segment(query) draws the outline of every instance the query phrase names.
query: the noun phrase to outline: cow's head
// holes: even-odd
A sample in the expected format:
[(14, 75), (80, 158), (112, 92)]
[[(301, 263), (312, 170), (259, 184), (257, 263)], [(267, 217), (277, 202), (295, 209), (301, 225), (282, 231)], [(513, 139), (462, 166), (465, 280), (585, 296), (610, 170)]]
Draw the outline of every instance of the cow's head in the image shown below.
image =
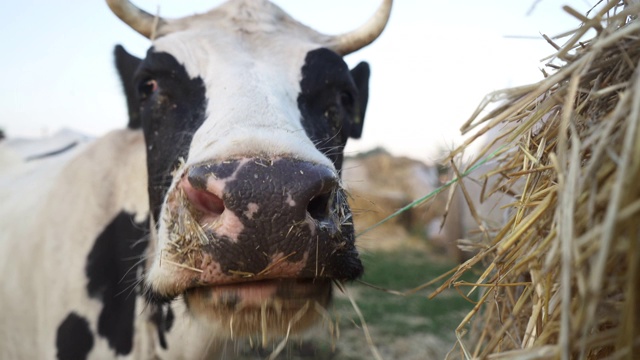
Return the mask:
[(339, 177), (346, 139), (360, 137), (368, 94), (368, 65), (364, 63), (350, 71), (341, 57), (370, 43), (382, 32), (390, 13), (391, 1), (386, 0), (370, 21), (356, 31), (333, 37), (320, 34), (299, 23), (268, 1), (233, 0), (207, 13), (173, 20), (154, 17), (126, 2), (108, 1), (112, 10), (132, 28), (154, 41), (144, 60), (138, 60), (117, 47), (116, 58), (128, 98), (131, 127), (141, 127), (146, 140), (150, 206), (152, 219), (150, 257), (145, 281), (152, 299), (171, 300), (181, 295), (192, 313), (220, 326), (230, 335), (280, 334), (305, 328), (321, 315), (318, 307), (329, 303), (332, 280), (353, 280), (364, 271), (355, 246), (351, 213)]

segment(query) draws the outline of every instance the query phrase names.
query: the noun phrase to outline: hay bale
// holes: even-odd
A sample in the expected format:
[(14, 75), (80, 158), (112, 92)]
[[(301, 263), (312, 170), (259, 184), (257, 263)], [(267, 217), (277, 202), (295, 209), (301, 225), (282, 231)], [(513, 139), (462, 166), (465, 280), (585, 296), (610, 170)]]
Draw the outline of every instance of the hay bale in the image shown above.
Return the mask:
[[(424, 234), (431, 243), (439, 239), (427, 232), (425, 224), (440, 223), (444, 208), (447, 201), (446, 194), (436, 197), (426, 206), (413, 208), (377, 226), (389, 214), (405, 206), (418, 197), (433, 191), (441, 185), (438, 170), (420, 161), (391, 154), (383, 149), (379, 148), (368, 152), (345, 158), (342, 174), (342, 178), (349, 195), (349, 202), (353, 212), (356, 231), (359, 235), (358, 239), (359, 247), (364, 250), (393, 250), (403, 246), (416, 246), (425, 247)], [(452, 252), (458, 251), (453, 240), (449, 241), (440, 241), (436, 245), (448, 245)], [(376, 226), (375, 232), (367, 232), (367, 229)], [(449, 236), (447, 232), (442, 232), (443, 236)]]
[[(591, 359), (634, 359), (640, 355), (640, 83), (640, 4), (615, 0), (602, 3), (586, 17), (564, 8), (584, 22), (581, 27), (565, 35), (570, 39), (557, 49), (551, 70), (538, 84), (497, 92), (488, 96), (462, 130), (478, 132), (451, 155), (459, 154), (481, 135), (491, 130), (498, 130), (498, 137), (483, 150), (470, 166), (489, 156), (494, 167), (482, 176), (491, 186), (484, 189), (484, 197), (510, 193), (517, 199), (504, 209), (510, 215), (502, 228), (494, 234), (486, 233), (475, 247), (481, 251), (463, 265), (432, 296), (450, 286), (465, 287), (468, 296), (479, 298), (477, 305), (457, 328), (458, 343), (451, 355), (461, 354), (462, 358)], [(473, 285), (458, 281), (460, 274), (481, 263), (481, 273)], [(583, 39), (591, 28), (597, 33), (591, 40)], [(477, 206), (477, 199), (468, 199), (470, 208)]]

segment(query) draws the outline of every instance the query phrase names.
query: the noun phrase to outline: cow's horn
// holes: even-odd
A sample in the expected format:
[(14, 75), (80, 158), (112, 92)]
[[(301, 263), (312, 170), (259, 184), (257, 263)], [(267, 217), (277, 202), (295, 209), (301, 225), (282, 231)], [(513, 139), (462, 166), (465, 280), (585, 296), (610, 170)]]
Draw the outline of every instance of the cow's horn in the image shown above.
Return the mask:
[(157, 28), (166, 22), (161, 18), (152, 15), (143, 10), (140, 9), (127, 0), (106, 0), (108, 5), (114, 14), (120, 18), (125, 23), (145, 37), (152, 39), (155, 37)]
[(376, 39), (383, 31), (388, 21), (392, 6), (393, 0), (384, 0), (375, 13), (366, 23), (359, 28), (353, 31), (332, 37), (327, 44), (328, 47), (341, 55), (346, 55), (356, 51), (368, 45)]

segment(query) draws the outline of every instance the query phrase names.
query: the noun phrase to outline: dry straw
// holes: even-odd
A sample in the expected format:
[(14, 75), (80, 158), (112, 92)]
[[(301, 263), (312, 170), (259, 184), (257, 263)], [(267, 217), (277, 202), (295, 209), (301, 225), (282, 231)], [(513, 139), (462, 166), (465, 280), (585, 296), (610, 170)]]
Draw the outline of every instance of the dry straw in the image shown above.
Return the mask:
[[(478, 211), (478, 199), (465, 196), (484, 233), (479, 243), (475, 243), (477, 254), (462, 265), (432, 296), (449, 287), (468, 290), (466, 296), (480, 300), (457, 328), (458, 343), (449, 355), (453, 358), (484, 359), (639, 359), (640, 355), (640, 128), (640, 21), (640, 5), (629, 1), (603, 1), (585, 17), (565, 6), (565, 10), (584, 23), (581, 27), (560, 37), (567, 43), (558, 47), (553, 39), (546, 39), (557, 49), (545, 78), (536, 84), (490, 94), (462, 129), (464, 133), (475, 131), (474, 135), (451, 155), (458, 155), (481, 135), (491, 131), (499, 135), (477, 155), (480, 160), (492, 153), (494, 167), (480, 176), (486, 182), (482, 197), (512, 195), (517, 199), (503, 210), (510, 215), (503, 228), (494, 232), (487, 230)], [(460, 275), (473, 267), (482, 269), (474, 285), (459, 281)], [(464, 182), (457, 182), (457, 186), (464, 189)]]

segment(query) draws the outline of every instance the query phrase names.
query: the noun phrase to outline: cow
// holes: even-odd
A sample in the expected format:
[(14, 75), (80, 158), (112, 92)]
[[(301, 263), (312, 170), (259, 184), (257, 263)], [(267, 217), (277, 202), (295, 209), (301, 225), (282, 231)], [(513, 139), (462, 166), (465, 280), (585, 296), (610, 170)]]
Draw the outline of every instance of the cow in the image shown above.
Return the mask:
[(3, 277), (0, 301), (0, 358), (5, 359), (196, 359), (218, 358), (227, 339), (257, 338), (271, 344), (312, 329), (326, 314), (334, 284), (359, 278), (364, 270), (355, 243), (351, 213), (340, 179), (344, 146), (349, 138), (360, 138), (368, 97), (369, 66), (364, 62), (349, 70), (342, 57), (372, 43), (386, 27), (393, 1), (384, 0), (370, 20), (354, 31), (334, 36), (320, 34), (293, 19), (274, 4), (261, 0), (232, 0), (208, 12), (177, 19), (155, 17), (126, 1), (106, 0), (114, 14), (153, 43), (143, 60), (127, 53), (122, 46), (115, 47), (116, 64), (126, 96), (129, 116), (128, 126), (95, 139), (31, 157), (15, 157), (2, 168), (0, 178), (0, 267)]

